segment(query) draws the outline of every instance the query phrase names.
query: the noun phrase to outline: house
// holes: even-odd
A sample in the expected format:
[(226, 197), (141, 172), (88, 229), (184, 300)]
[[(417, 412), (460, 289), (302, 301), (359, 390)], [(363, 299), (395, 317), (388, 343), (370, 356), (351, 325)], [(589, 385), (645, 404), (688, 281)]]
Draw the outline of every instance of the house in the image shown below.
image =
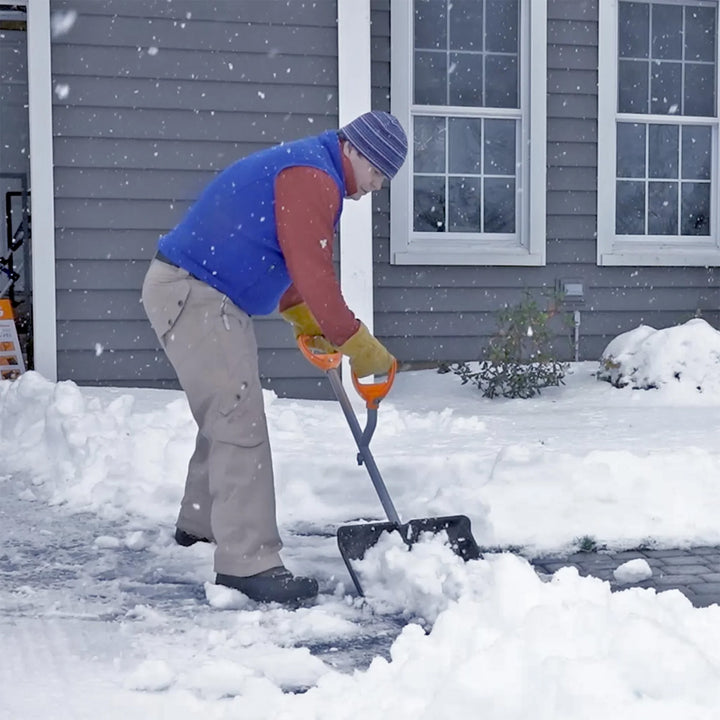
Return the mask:
[[(139, 289), (158, 237), (174, 225), (212, 175), (241, 156), (272, 144), (333, 128), (370, 108), (394, 111), (406, 127), (412, 146), (409, 161), (389, 188), (359, 203), (346, 203), (337, 257), (347, 302), (404, 363), (475, 359), (496, 329), (497, 309), (518, 303), (526, 293), (567, 291), (575, 324), (566, 358), (596, 359), (611, 338), (642, 323), (662, 328), (701, 315), (717, 326), (720, 253), (718, 134), (718, 2), (711, 0), (147, 0), (33, 0), (0, 5), (0, 93), (16, 99), (2, 110), (0, 164), (7, 164), (8, 145), (17, 144), (11, 165), (28, 165), (32, 222), (31, 288), (35, 368), (50, 378), (93, 384), (172, 387), (176, 381), (139, 304)], [(264, 381), (280, 395), (319, 397), (327, 394), (321, 376), (299, 355), (284, 322), (276, 315), (256, 321)], [(6, 139), (9, 112), (20, 114), (28, 129)], [(4, 193), (16, 181), (1, 176)], [(17, 79), (26, 56), (26, 79)]]

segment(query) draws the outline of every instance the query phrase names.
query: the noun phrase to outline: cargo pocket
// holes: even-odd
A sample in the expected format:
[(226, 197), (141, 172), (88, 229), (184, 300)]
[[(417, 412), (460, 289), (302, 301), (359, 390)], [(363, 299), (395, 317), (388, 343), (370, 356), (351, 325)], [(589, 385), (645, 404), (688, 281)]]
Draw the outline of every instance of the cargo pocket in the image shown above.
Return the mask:
[(219, 404), (213, 435), (213, 439), (244, 447), (255, 447), (267, 441), (267, 428), (262, 397), (262, 390), (258, 381), (241, 381), (237, 386), (223, 398)]
[(190, 283), (187, 277), (179, 277), (169, 282), (155, 283), (143, 291), (143, 302), (146, 313), (153, 329), (164, 347), (165, 347), (168, 334), (176, 324), (185, 307), (191, 290)]

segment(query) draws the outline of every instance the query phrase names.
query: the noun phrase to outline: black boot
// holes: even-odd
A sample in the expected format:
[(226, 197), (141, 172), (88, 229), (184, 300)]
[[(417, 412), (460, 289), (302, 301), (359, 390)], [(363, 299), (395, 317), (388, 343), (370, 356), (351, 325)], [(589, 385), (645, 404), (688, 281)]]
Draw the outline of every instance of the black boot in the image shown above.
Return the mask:
[(318, 592), (318, 582), (313, 578), (293, 576), (291, 572), (283, 566), (278, 566), (252, 576), (243, 577), (221, 574), (217, 574), (215, 583), (238, 590), (254, 600), (261, 602), (275, 602), (289, 604), (297, 604), (315, 597)]
[(195, 536), (188, 533), (176, 527), (175, 535), (174, 537), (177, 544), (186, 547), (191, 546), (198, 542), (204, 542), (208, 543), (211, 542), (209, 539)]

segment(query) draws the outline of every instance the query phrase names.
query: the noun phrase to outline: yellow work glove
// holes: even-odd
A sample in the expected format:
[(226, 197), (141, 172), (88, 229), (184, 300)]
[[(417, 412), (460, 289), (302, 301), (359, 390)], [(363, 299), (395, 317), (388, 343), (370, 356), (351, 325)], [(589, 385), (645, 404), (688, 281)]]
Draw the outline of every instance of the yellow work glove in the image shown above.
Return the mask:
[(371, 375), (382, 375), (388, 373), (392, 365), (394, 358), (387, 350), (368, 330), (362, 322), (357, 332), (337, 349), (349, 358), (351, 368), (359, 378)]
[(301, 335), (306, 335), (312, 338), (308, 345), (312, 348), (320, 351), (324, 353), (334, 353), (338, 350), (323, 335), (322, 330), (310, 310), (306, 303), (300, 303), (280, 312), (283, 318), (292, 325), (296, 340)]

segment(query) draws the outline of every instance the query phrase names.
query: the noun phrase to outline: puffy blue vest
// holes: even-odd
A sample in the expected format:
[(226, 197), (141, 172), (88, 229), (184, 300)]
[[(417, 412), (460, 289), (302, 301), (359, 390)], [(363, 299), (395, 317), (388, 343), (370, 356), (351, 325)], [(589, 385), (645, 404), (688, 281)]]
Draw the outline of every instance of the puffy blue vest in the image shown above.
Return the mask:
[(179, 224), (159, 241), (158, 246), (163, 254), (197, 278), (225, 294), (239, 307), (251, 315), (272, 313), (291, 281), (277, 237), (274, 197), (275, 177), (284, 169), (294, 166), (311, 166), (327, 172), (336, 182), (340, 196), (340, 205), (334, 224), (338, 222), (346, 191), (343, 176), (340, 148), (336, 131), (328, 131), (322, 134), (260, 151), (238, 161), (220, 173), (206, 188)]

